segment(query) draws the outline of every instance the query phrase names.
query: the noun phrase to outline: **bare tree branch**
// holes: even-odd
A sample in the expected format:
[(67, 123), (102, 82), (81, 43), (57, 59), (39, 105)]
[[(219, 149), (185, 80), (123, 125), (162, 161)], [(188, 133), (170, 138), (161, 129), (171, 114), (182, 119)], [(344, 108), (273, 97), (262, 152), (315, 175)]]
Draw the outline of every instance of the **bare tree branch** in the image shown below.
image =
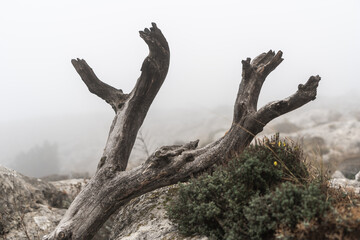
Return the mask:
[(125, 101), (127, 96), (123, 92), (121, 89), (117, 89), (105, 83), (98, 79), (94, 72), (86, 62), (85, 60), (77, 58), (79, 59), (72, 59), (72, 63), (74, 67), (78, 73), (81, 77), (83, 81), (87, 86), (90, 92), (96, 95), (104, 100), (111, 105), (116, 112), (119, 104)]
[(300, 84), (296, 93), (289, 97), (285, 99), (269, 103), (263, 107), (257, 112), (256, 117), (257, 119), (261, 119), (264, 124), (266, 124), (277, 117), (296, 109), (302, 106), (311, 101), (316, 99), (317, 89), (320, 80), (321, 80), (320, 76), (311, 76), (308, 81), (304, 85)]
[(268, 122), (315, 99), (317, 86), (320, 80), (319, 76), (311, 77), (305, 85), (299, 85), (299, 90), (289, 98), (269, 104), (257, 111), (257, 103), (262, 86), (266, 78), (283, 60), (281, 50), (276, 54), (272, 51), (260, 55), (252, 61), (248, 58), (242, 62), (243, 68), (242, 78), (235, 103), (233, 121), (228, 133), (216, 141), (197, 150), (198, 140), (184, 145), (165, 146), (158, 149), (141, 165), (129, 171), (125, 171), (130, 153), (135, 141), (136, 136), (150, 106), (165, 78), (169, 67), (169, 48), (165, 38), (154, 22), (151, 28), (140, 31), (140, 35), (149, 47), (150, 53), (144, 61), (141, 69), (142, 73), (131, 93), (121, 98), (121, 107), (116, 99), (117, 90), (99, 81), (89, 67), (79, 60), (74, 65), (81, 62), (83, 65), (75, 67), (91, 91), (103, 98), (107, 97), (115, 92), (115, 97), (110, 97), (110, 102), (115, 102), (116, 115), (113, 121), (104, 151), (95, 174), (73, 202), (55, 230), (43, 239), (91, 239), (106, 220), (120, 207), (130, 200), (147, 192), (188, 179), (201, 173), (217, 164), (224, 162), (241, 153)]
[(242, 61), (243, 66), (243, 70), (242, 79), (235, 104), (234, 113), (234, 121), (238, 122), (243, 116), (249, 114), (249, 112), (255, 112), (257, 109), (257, 105), (260, 92), (263, 84), (268, 74), (272, 71), (283, 61), (282, 57), (282, 53), (280, 50), (275, 56), (275, 52), (271, 51), (261, 54), (257, 57), (251, 62), (250, 57)]

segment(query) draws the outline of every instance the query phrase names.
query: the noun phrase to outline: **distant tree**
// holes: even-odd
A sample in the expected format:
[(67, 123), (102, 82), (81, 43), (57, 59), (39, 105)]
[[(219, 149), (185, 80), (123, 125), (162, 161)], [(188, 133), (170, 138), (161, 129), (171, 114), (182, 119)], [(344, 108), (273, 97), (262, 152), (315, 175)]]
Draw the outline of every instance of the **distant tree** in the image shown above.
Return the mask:
[(51, 144), (46, 140), (41, 146), (37, 145), (25, 152), (20, 152), (15, 158), (11, 165), (14, 169), (26, 175), (34, 177), (42, 177), (46, 175), (54, 174), (59, 172), (59, 164), (58, 147), (56, 143)]
[[(115, 117), (112, 124), (106, 145), (95, 174), (84, 188), (77, 196), (54, 231), (43, 239), (91, 239), (110, 216), (120, 207), (134, 198), (143, 194), (161, 187), (188, 180), (191, 176), (195, 176), (212, 167), (216, 164), (226, 162), (241, 153), (250, 143), (257, 133), (261, 132), (266, 124), (275, 118), (300, 107), (316, 98), (316, 91), (320, 80), (320, 76), (311, 76), (305, 84), (300, 84), (296, 93), (285, 99), (272, 102), (258, 109), (257, 104), (262, 86), (266, 78), (283, 60), (281, 51), (276, 53), (272, 51), (261, 54), (251, 61), (250, 57), (242, 62), (243, 74), (235, 103), (233, 121), (226, 135), (211, 143), (201, 148), (197, 148), (198, 140), (182, 145), (163, 146), (149, 156), (141, 166), (126, 171), (130, 154), (135, 142), (137, 134), (151, 105), (167, 74), (170, 60), (170, 53), (168, 43), (159, 28), (153, 23), (151, 28), (140, 32), (140, 36), (148, 45), (150, 52), (144, 61), (141, 68), (142, 72), (131, 92), (127, 94), (99, 80), (92, 69), (85, 61), (80, 59), (72, 60), (73, 65), (90, 91), (109, 103), (115, 112)], [(206, 87), (198, 91), (206, 91)]]

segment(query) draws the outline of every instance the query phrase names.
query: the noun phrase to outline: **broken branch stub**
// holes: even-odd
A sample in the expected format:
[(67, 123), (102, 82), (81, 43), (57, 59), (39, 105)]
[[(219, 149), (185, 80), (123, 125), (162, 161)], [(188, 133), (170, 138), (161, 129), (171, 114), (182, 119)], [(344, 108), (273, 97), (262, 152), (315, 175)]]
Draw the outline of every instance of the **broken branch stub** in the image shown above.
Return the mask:
[(234, 108), (234, 115), (232, 124), (227, 134), (214, 142), (198, 149), (198, 140), (184, 145), (165, 146), (158, 149), (141, 165), (129, 171), (125, 171), (130, 153), (135, 141), (139, 129), (153, 100), (165, 79), (168, 70), (170, 57), (168, 43), (159, 28), (153, 23), (151, 28), (140, 32), (140, 36), (149, 47), (150, 52), (143, 62), (141, 69), (141, 74), (134, 88), (129, 94), (125, 94), (120, 90), (101, 82), (84, 60), (72, 60), (73, 65), (90, 91), (109, 103), (116, 112), (104, 151), (95, 174), (73, 202), (54, 231), (43, 239), (91, 239), (111, 215), (120, 207), (132, 199), (143, 194), (161, 187), (185, 181), (191, 176), (195, 176), (219, 163), (224, 162), (241, 153), (244, 149), (269, 121), (279, 116), (302, 106), (315, 98), (320, 76), (312, 76), (305, 85), (300, 85), (296, 93), (285, 99), (268, 104), (257, 111), (258, 98), (263, 84), (266, 78), (283, 60), (281, 51), (277, 52), (270, 51), (259, 55), (252, 62), (250, 58), (243, 61), (243, 73)]

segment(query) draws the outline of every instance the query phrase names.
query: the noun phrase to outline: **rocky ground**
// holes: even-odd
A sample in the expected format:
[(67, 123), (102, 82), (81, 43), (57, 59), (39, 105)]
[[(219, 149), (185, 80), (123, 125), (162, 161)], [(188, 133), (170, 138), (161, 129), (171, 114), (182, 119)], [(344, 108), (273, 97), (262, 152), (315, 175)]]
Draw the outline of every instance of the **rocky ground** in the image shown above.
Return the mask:
[[(289, 140), (302, 143), (308, 158), (312, 158), (324, 165), (326, 172), (331, 176), (330, 185), (336, 188), (350, 188), (360, 195), (360, 113), (352, 110), (345, 113), (319, 109), (308, 111), (301, 114), (291, 114), (279, 119), (268, 125), (260, 136), (265, 135), (272, 135), (276, 132), (280, 132), (280, 136), (288, 138)], [(35, 178), (30, 178), (0, 165), (0, 239), (39, 239), (53, 229), (60, 220), (66, 209), (77, 194), (86, 183), (84, 179), (73, 179), (49, 182)], [(132, 200), (127, 204), (105, 224), (95, 239), (137, 240), (152, 239), (184, 239), (177, 233), (176, 229), (166, 217), (165, 206), (176, 187), (170, 186), (151, 192)], [(207, 141), (215, 139), (224, 134), (225, 127), (221, 127), (213, 130)], [(208, 239), (204, 237), (196, 237), (192, 239)]]
[[(74, 179), (51, 182), (47, 182), (39, 179), (31, 178), (25, 176), (5, 167), (0, 165), (0, 211), (1, 215), (0, 220), (0, 239), (14, 240), (25, 239), (40, 239), (54, 229), (60, 220), (66, 209), (77, 194), (86, 183), (85, 179)], [(106, 239), (123, 240), (168, 239), (203, 240), (208, 239), (204, 237), (183, 238), (177, 232), (175, 227), (167, 218), (165, 208), (166, 204), (171, 198), (176, 190), (176, 186), (168, 186), (143, 195), (131, 201), (127, 204), (116, 214), (113, 215), (94, 238), (95, 240)]]
[[(23, 175), (15, 171), (0, 165), (0, 239), (14, 240), (25, 239), (40, 239), (45, 235), (52, 231), (61, 219), (66, 210), (75, 197), (87, 182), (87, 180), (81, 179), (72, 179), (59, 181), (49, 182), (36, 178), (31, 178)], [(97, 234), (94, 238), (96, 240), (108, 239), (112, 228), (113, 223), (111, 218)]]
[(275, 121), (265, 128), (264, 132), (259, 136), (275, 134), (273, 132), (280, 132), (280, 136), (303, 145), (304, 151), (308, 158), (323, 165), (328, 175), (334, 179), (333, 182), (337, 182), (344, 185), (353, 185), (356, 191), (360, 192), (360, 188), (356, 185), (355, 176), (360, 170), (360, 111), (355, 111), (339, 112), (331, 110), (321, 109), (315, 109), (299, 114), (294, 113)]
[[(36, 179), (29, 178), (2, 166), (0, 168), (1, 193), (0, 204), (1, 208), (0, 229), (0, 239), (41, 239), (42, 236), (50, 232), (60, 220), (70, 202), (86, 183), (86, 180), (80, 179), (75, 179), (60, 181), (49, 183)], [(150, 240), (154, 239), (167, 240), (179, 239), (188, 240), (205, 240), (209, 238), (198, 236), (190, 238), (185, 238), (178, 233), (175, 226), (167, 219), (166, 206), (177, 191), (177, 186), (173, 185), (150, 192), (132, 200), (111, 217), (111, 218), (103, 227), (94, 239), (98, 240), (102, 239), (123, 240)], [(356, 179), (352, 180), (346, 179), (339, 170), (337, 171), (330, 183), (333, 187), (337, 188), (346, 186), (355, 189), (360, 188), (360, 173), (356, 174)]]
[(205, 240), (209, 238), (203, 237), (184, 238), (177, 232), (176, 228), (167, 217), (165, 208), (168, 202), (177, 190), (177, 185), (173, 186), (168, 186), (143, 195), (131, 201), (122, 208), (120, 210), (116, 216), (110, 239), (119, 240), (138, 240), (153, 239), (170, 240), (174, 239), (193, 240)]
[(342, 173), (342, 172), (337, 170), (332, 176), (332, 177), (329, 182), (330, 182), (330, 186), (334, 187), (335, 188), (345, 188), (353, 190), (356, 194), (360, 194), (360, 171), (355, 175), (355, 179), (349, 179), (345, 177)]
[(65, 192), (59, 191), (56, 187), (49, 183), (43, 181), (39, 179), (29, 178), (5, 167), (0, 166), (0, 215), (0, 236), (4, 239), (38, 239), (43, 235), (53, 229), (60, 220), (72, 200)]

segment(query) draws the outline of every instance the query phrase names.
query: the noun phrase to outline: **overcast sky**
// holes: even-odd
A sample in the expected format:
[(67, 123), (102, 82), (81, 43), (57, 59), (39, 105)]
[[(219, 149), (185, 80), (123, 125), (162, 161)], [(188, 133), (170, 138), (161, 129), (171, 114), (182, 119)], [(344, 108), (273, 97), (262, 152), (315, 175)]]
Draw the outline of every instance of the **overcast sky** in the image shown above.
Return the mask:
[(261, 97), (261, 103), (285, 97), (295, 92), (299, 83), (303, 83), (312, 75), (319, 74), (323, 79), (318, 90), (320, 96), (340, 96), (347, 93), (360, 94), (359, 60), (360, 50), (360, 1), (352, 0), (332, 1), (328, 0), (274, 1), (249, 1), (212, 1), (208, 0), (200, 1), (190, 0), (172, 1), (168, 0), (158, 1), (100, 1), (80, 0), (44, 1), (34, 0), (30, 1), (4, 0), (0, 2), (0, 82), (0, 99), (1, 121), (106, 111), (113, 111), (106, 103), (94, 95), (90, 94), (71, 64), (71, 58), (84, 58), (101, 80), (127, 92), (131, 91), (139, 75), (142, 62), (148, 53), (147, 46), (139, 36), (138, 31), (151, 26), (151, 22), (156, 22), (169, 42), (171, 53), (171, 61), (168, 76), (152, 107), (156, 109), (164, 109), (173, 106), (177, 108), (210, 108), (220, 105), (233, 105), (241, 77), (241, 59), (252, 58), (263, 52), (270, 50), (282, 50), (284, 61), (268, 78), (264, 86)]

